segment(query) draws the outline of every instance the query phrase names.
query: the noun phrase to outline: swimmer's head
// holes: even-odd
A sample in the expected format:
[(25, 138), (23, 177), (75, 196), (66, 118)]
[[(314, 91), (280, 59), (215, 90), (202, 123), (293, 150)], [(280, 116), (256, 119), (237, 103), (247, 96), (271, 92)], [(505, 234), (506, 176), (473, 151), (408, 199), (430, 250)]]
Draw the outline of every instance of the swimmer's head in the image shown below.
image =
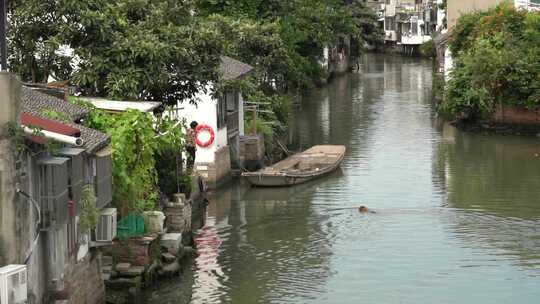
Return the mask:
[(369, 209), (365, 206), (360, 206), (358, 209), (359, 212), (361, 213), (365, 213), (369, 212)]

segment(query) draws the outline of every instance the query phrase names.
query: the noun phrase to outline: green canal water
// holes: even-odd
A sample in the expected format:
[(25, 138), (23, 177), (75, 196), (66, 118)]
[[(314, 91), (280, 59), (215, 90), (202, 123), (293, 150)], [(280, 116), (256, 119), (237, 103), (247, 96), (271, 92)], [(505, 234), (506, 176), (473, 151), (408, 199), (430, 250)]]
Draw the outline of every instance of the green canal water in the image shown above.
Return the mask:
[[(197, 242), (200, 252), (187, 281), (166, 283), (156, 295), (156, 303), (178, 303), (182, 284), (190, 287), (192, 303), (513, 303), (540, 303), (540, 156), (540, 138), (530, 137), (492, 136), (459, 132), (437, 118), (432, 101), (432, 68), (431, 61), (371, 54), (363, 59), (360, 72), (334, 79), (329, 85), (306, 96), (295, 110), (290, 144), (301, 149), (319, 143), (342, 144), (349, 148), (341, 170), (320, 180), (288, 189), (255, 189), (238, 182), (217, 192), (208, 208), (204, 227), (198, 231)], [(359, 214), (356, 209), (361, 204), (375, 210), (376, 214)]]

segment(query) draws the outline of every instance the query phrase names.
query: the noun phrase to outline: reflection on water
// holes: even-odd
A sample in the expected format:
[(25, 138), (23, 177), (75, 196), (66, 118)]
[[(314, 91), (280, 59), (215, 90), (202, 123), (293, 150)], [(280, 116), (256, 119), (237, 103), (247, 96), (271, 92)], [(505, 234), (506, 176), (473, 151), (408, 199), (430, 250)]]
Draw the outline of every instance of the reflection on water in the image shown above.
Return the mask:
[[(293, 188), (279, 189), (251, 189), (240, 183), (217, 192), (208, 209), (206, 226), (199, 231), (197, 242), (201, 251), (193, 270), (193, 303), (537, 303), (540, 296), (540, 193), (540, 140), (535, 138), (487, 136), (460, 132), (436, 119), (431, 102), (431, 62), (413, 59), (368, 54), (364, 59), (361, 72), (335, 79), (329, 86), (309, 93), (296, 111), (290, 145), (303, 148), (319, 143), (344, 144), (349, 148), (341, 171), (326, 178)], [(366, 205), (376, 210), (376, 214), (358, 214), (358, 205)]]

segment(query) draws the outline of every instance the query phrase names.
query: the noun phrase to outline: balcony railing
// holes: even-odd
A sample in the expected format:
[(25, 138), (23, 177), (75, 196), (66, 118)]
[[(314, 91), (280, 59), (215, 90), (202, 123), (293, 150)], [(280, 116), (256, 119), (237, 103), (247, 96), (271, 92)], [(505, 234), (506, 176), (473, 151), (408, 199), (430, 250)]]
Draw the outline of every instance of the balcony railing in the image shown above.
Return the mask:
[(228, 111), (227, 116), (227, 132), (229, 137), (235, 136), (239, 131), (239, 111)]

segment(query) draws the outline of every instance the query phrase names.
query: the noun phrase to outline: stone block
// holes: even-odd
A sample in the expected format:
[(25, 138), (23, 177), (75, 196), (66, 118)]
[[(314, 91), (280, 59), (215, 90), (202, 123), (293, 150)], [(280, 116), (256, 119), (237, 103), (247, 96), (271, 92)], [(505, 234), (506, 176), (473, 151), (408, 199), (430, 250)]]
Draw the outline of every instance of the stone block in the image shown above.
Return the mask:
[(112, 265), (108, 265), (106, 266), (102, 266), (101, 269), (102, 273), (111, 273), (111, 272), (113, 269)]
[(115, 268), (117, 271), (121, 273), (127, 271), (131, 266), (131, 264), (129, 263), (118, 263)]
[(111, 274), (109, 273), (102, 273), (101, 276), (102, 280), (105, 281), (109, 280), (111, 278)]
[(137, 276), (139, 277), (127, 278), (119, 278), (113, 279), (106, 281), (106, 284), (107, 288), (110, 288), (114, 290), (123, 290), (127, 289), (131, 287), (137, 287), (137, 288), (141, 286), (142, 279), (141, 276)]
[(181, 205), (185, 204), (186, 200), (186, 197), (184, 193), (176, 193), (178, 194), (174, 194), (174, 197), (175, 203), (181, 204)]
[(161, 239), (160, 244), (162, 247), (166, 248), (169, 253), (176, 255), (179, 251), (182, 245), (182, 234), (180, 233), (168, 233), (164, 235), (163, 235)]
[(145, 224), (145, 228), (147, 233), (163, 233), (163, 228), (165, 217), (164, 213), (163, 212), (155, 211), (145, 211), (147, 212), (143, 212), (143, 216)]
[(177, 259), (176, 256), (168, 252), (161, 254), (162, 258), (162, 260), (166, 263), (171, 263), (175, 261)]
[(160, 275), (165, 276), (171, 276), (179, 273), (179, 272), (181, 268), (179, 263), (177, 262), (179, 261), (174, 261), (173, 263), (165, 265), (159, 272)]
[(113, 260), (112, 256), (103, 255), (101, 258), (101, 261), (102, 265), (111, 265), (113, 264)]
[(145, 269), (145, 267), (141, 266), (131, 266), (131, 267), (124, 271), (119, 271), (119, 276), (124, 277), (133, 277), (140, 276), (144, 273)]

